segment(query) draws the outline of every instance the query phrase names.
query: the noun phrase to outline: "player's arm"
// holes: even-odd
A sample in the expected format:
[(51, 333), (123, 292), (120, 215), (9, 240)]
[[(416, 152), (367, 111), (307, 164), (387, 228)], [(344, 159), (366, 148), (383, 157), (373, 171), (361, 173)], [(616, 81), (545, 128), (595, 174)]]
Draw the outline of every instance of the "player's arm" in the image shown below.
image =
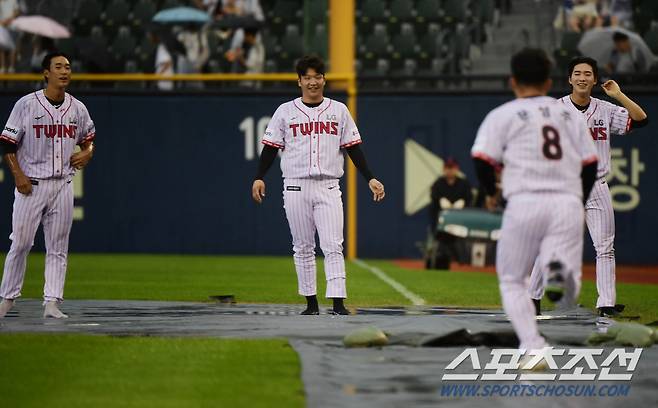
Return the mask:
[(486, 195), (485, 204), (486, 208), (491, 210), (495, 208), (496, 202), (495, 198), (496, 194), (496, 169), (494, 164), (483, 158), (478, 156), (474, 156), (473, 159), (477, 177), (480, 184)]
[(648, 117), (645, 111), (641, 107), (622, 92), (618, 84), (613, 80), (609, 80), (601, 85), (605, 93), (619, 102), (622, 106), (628, 110), (629, 117), (633, 120), (631, 127), (634, 128), (645, 126), (648, 122)]
[(16, 144), (5, 139), (1, 139), (0, 141), (3, 151), (3, 157), (13, 176), (16, 187), (21, 194), (28, 195), (32, 193), (32, 185), (30, 180), (23, 172), (18, 162), (16, 154), (17, 150)]
[(350, 158), (363, 177), (368, 183), (369, 187), (373, 193), (373, 199), (377, 202), (382, 200), (385, 195), (384, 187), (382, 183), (377, 180), (369, 169), (365, 155), (361, 149), (359, 143), (345, 148)]
[(481, 187), (484, 191), (485, 195), (485, 207), (490, 210), (495, 209), (497, 204), (496, 193), (496, 169), (501, 167), (502, 160), (505, 143), (504, 137), (505, 133), (500, 131), (499, 128), (506, 128), (500, 121), (501, 118), (500, 113), (493, 114), (498, 111), (492, 111), (484, 119), (478, 130), (474, 144), (471, 150), (471, 155), (473, 159), (477, 177)]
[(78, 170), (84, 168), (89, 162), (93, 156), (95, 148), (93, 140), (88, 140), (81, 143), (80, 145), (81, 151), (77, 152), (72, 155), (70, 160), (71, 166)]
[(263, 180), (267, 172), (272, 165), (276, 157), (279, 150), (278, 148), (267, 144), (265, 144), (261, 153), (257, 174), (252, 185), (252, 197), (257, 203), (261, 203), (265, 195), (265, 184)]

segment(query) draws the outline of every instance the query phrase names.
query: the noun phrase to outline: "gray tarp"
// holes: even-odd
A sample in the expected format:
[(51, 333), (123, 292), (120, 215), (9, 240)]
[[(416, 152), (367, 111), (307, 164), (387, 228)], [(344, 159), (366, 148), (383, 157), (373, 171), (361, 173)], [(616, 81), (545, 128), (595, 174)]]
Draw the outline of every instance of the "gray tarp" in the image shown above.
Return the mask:
[[(398, 308), (360, 310), (357, 316), (299, 316), (302, 305), (228, 305), (204, 303), (119, 301), (67, 301), (61, 308), (72, 317), (61, 321), (40, 319), (42, 309), (39, 300), (19, 301), (8, 317), (0, 321), (0, 333), (17, 332), (87, 333), (115, 335), (144, 335), (252, 338), (281, 337), (288, 338), (302, 360), (302, 376), (307, 394), (307, 406), (312, 407), (480, 407), (553, 407), (603, 407), (634, 403), (638, 407), (658, 406), (658, 347), (645, 349), (633, 377), (630, 396), (613, 398), (593, 397), (567, 398), (450, 398), (440, 396), (441, 386), (451, 383), (440, 381), (446, 367), (465, 347), (430, 348), (393, 345), (376, 349), (345, 349), (341, 342), (342, 337), (355, 329), (370, 325), (376, 326), (390, 334), (393, 343), (415, 344), (430, 336), (439, 336), (464, 328), (474, 332), (510, 330), (511, 326), (500, 311), (436, 308), (409, 310)], [(540, 319), (539, 328), (555, 345), (582, 343), (593, 330), (605, 330), (610, 321), (595, 318), (589, 311), (577, 309)], [(488, 347), (478, 347), (483, 366), (490, 360)], [(513, 382), (486, 382), (492, 384), (517, 384)], [(484, 385), (483, 381), (470, 383)]]

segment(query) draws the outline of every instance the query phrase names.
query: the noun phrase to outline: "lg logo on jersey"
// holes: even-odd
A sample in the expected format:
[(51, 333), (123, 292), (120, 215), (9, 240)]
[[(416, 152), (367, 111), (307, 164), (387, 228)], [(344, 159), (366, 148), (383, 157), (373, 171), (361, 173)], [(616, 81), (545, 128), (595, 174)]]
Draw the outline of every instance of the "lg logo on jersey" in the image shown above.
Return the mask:
[(601, 140), (607, 140), (607, 132), (605, 127), (592, 127), (594, 128), (590, 128), (590, 133), (594, 141)]
[(41, 137), (42, 130), (46, 138), (62, 137), (66, 137), (74, 139), (77, 127), (76, 125), (65, 125), (59, 124), (57, 125), (33, 125), (33, 129), (35, 130), (35, 136), (37, 139)]
[(298, 123), (294, 123), (289, 125), (293, 132), (293, 137), (298, 136), (298, 129), (301, 134), (308, 136), (314, 133), (321, 133), (334, 135), (338, 135), (338, 122), (328, 122), (322, 122)]
[(7, 126), (3, 129), (6, 131), (17, 135), (18, 133), (17, 129), (15, 129)]

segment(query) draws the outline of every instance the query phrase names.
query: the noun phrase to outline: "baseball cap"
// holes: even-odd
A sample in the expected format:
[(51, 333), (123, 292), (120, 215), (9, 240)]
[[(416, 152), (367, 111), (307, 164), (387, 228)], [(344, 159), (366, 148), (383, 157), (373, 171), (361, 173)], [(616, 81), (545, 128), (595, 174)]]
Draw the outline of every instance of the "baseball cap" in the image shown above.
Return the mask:
[(458, 168), (459, 166), (459, 165), (455, 159), (451, 157), (449, 157), (444, 163), (444, 167), (449, 168)]

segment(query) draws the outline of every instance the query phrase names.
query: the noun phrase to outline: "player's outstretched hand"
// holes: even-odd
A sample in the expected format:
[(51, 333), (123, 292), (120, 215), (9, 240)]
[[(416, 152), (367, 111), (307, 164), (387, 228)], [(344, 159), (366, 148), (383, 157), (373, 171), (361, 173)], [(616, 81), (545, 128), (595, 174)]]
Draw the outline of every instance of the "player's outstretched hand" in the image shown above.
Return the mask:
[(265, 184), (263, 180), (254, 180), (253, 184), (252, 185), (252, 197), (258, 204), (262, 203), (263, 199), (265, 196)]
[(70, 160), (71, 166), (78, 170), (82, 169), (88, 164), (92, 157), (92, 152), (89, 150), (83, 150), (78, 152), (77, 152), (72, 155)]
[(32, 192), (32, 186), (31, 182), (29, 178), (23, 174), (20, 174), (15, 177), (15, 184), (18, 191), (20, 193), (24, 195), (30, 195)]
[(606, 94), (611, 97), (616, 99), (617, 98), (621, 95), (621, 90), (619, 85), (613, 80), (609, 80), (604, 83), (601, 86)]
[(369, 187), (373, 193), (373, 200), (376, 202), (383, 200), (385, 196), (384, 185), (376, 179), (372, 178), (369, 182)]

